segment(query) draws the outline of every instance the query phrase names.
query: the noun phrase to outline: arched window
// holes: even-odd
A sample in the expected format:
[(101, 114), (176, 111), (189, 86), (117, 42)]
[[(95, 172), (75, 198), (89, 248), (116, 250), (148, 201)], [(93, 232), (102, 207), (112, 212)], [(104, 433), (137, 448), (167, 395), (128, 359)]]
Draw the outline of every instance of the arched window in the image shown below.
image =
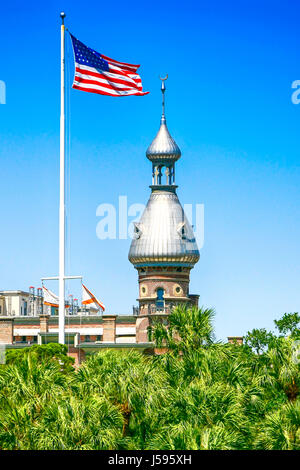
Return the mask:
[(165, 167), (162, 165), (161, 164), (158, 168), (159, 171), (158, 176), (158, 185), (161, 185), (162, 183), (162, 172), (163, 174), (162, 169)]
[(160, 309), (163, 308), (164, 308), (164, 289), (162, 288), (158, 288), (156, 292), (157, 294), (156, 303), (156, 307)]

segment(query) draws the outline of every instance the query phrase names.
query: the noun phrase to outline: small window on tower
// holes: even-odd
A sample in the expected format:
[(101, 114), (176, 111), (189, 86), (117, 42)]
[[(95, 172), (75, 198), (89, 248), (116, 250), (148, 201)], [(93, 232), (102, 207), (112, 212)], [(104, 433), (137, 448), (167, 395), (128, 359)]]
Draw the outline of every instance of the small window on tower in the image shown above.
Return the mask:
[(139, 239), (141, 237), (142, 233), (141, 227), (139, 223), (134, 222), (134, 237), (135, 239)]
[(178, 234), (179, 234), (182, 239), (186, 239), (186, 231), (185, 222), (182, 222), (178, 224), (177, 229)]
[(157, 292), (156, 307), (159, 308), (164, 308), (164, 290), (163, 288), (159, 288), (158, 287)]

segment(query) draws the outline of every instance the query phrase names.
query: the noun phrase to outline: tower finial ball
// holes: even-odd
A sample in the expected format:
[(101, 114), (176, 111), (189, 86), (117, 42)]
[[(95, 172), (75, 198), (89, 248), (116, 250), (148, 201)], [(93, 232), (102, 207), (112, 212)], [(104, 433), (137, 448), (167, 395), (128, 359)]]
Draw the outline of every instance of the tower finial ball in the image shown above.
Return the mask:
[(166, 81), (168, 77), (168, 73), (164, 78), (160, 77), (159, 77), (161, 81), (161, 89), (164, 94), (166, 88), (165, 85), (165, 79)]
[(60, 15), (62, 23), (62, 27), (64, 24), (64, 20), (66, 16), (65, 12), (61, 12)]

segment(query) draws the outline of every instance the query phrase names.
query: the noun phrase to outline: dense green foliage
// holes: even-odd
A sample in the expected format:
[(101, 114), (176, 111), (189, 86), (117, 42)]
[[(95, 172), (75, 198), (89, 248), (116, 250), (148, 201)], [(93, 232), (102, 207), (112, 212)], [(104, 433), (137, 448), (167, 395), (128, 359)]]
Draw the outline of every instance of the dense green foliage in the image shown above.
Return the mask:
[(67, 355), (68, 348), (66, 345), (62, 345), (55, 343), (51, 343), (46, 345), (32, 345), (32, 346), (20, 349), (14, 349), (6, 351), (6, 364), (20, 364), (30, 354), (31, 359), (35, 359), (39, 362), (56, 361), (61, 367), (65, 371), (70, 371), (74, 370), (72, 366), (75, 360)]
[(300, 449), (300, 372), (294, 338), (299, 337), (299, 322), (295, 324), (295, 314), (288, 314), (276, 323), (280, 333), (290, 333), (289, 337), (279, 336), (257, 329), (247, 334), (245, 345), (214, 343), (212, 322), (213, 310), (176, 308), (169, 317), (169, 328), (158, 322), (149, 333), (159, 347), (168, 347), (168, 353), (155, 356), (146, 356), (134, 350), (126, 351), (107, 350), (90, 357), (76, 371), (71, 367), (64, 346), (52, 345), (7, 352), (7, 364), (0, 367), (0, 449), (227, 449)]

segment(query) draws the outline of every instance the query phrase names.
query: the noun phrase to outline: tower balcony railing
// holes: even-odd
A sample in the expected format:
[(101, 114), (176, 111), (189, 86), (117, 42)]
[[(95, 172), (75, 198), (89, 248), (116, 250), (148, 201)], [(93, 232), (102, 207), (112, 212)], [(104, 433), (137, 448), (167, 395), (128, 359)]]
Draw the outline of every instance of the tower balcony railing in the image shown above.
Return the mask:
[(140, 312), (140, 310), (138, 306), (134, 306), (132, 307), (133, 311), (133, 316), (138, 316)]
[[(170, 314), (171, 312), (170, 308), (168, 307), (163, 307), (151, 306), (150, 309), (150, 314)], [(148, 309), (149, 311), (149, 308)]]
[(165, 315), (169, 315), (171, 312), (171, 308), (169, 307), (161, 307), (150, 305), (147, 306), (149, 307), (146, 306), (145, 305), (143, 309), (141, 309), (137, 306), (133, 306), (133, 315), (136, 316), (140, 315), (141, 314), (145, 315), (150, 314)]

